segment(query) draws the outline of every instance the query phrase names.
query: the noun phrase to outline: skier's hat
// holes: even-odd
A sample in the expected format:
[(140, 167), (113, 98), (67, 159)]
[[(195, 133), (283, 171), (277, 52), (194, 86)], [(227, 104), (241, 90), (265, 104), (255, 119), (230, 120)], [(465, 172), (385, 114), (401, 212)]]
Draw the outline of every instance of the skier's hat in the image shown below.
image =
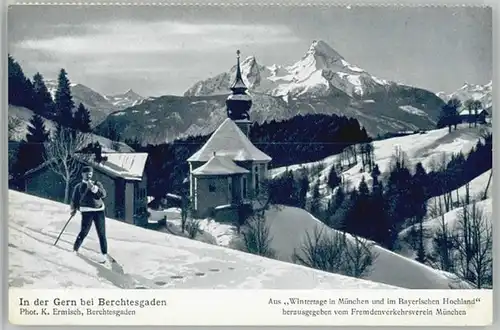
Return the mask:
[(84, 168), (83, 166), (82, 173), (86, 173), (93, 172), (93, 168), (90, 166), (85, 166)]

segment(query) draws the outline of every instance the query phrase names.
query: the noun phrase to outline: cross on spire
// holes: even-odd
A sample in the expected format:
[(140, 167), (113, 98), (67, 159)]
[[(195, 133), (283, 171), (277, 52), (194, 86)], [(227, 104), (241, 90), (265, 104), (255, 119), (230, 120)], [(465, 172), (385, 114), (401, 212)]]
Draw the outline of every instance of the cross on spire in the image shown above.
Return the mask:
[(236, 53), (238, 58), (240, 58), (240, 50), (237, 50)]

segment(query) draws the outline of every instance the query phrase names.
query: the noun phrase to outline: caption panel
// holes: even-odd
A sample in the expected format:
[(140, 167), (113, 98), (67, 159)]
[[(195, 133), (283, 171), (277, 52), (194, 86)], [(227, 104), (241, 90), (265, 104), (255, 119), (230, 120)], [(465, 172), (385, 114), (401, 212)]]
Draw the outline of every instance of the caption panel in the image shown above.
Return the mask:
[(492, 290), (362, 290), (336, 291), (243, 290), (55, 290), (36, 290), (10, 289), (9, 298), (9, 319), (11, 323), (22, 325), (214, 325), (418, 325), (479, 326), (492, 324)]

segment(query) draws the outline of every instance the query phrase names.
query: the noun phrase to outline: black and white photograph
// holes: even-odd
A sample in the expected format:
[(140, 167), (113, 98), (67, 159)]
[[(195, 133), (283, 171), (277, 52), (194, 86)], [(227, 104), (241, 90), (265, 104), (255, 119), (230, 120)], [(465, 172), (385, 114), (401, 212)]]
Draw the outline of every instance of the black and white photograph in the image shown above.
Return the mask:
[(13, 5), (8, 8), (8, 277), (10, 289), (239, 289), (326, 290), (419, 289), (434, 290), (493, 289), (492, 167), (493, 67), (492, 9), (486, 6), (267, 6)]

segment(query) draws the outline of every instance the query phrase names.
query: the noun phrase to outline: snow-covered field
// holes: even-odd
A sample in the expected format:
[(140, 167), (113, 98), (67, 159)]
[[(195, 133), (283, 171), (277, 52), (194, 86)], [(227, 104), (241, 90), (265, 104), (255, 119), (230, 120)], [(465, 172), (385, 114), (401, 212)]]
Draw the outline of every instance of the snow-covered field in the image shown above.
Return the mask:
[[(382, 175), (389, 171), (393, 154), (397, 148), (406, 153), (410, 162), (409, 167), (413, 172), (414, 166), (421, 161), (424, 167), (428, 172), (434, 165), (438, 165), (444, 156), (449, 161), (450, 157), (456, 153), (463, 152), (465, 156), (475, 145), (481, 136), (482, 130), (487, 129), (491, 130), (491, 127), (470, 127), (466, 124), (458, 126), (456, 131), (449, 133), (447, 128), (431, 130), (424, 134), (414, 134), (381, 140), (373, 142), (374, 148), (374, 162), (377, 164)], [(271, 169), (269, 172), (272, 177), (278, 176), (287, 170), (296, 171), (303, 167), (310, 168), (321, 163), (325, 166), (324, 170), (317, 176), (309, 179), (314, 180), (319, 179), (322, 184), (319, 188), (323, 190), (323, 195), (326, 195), (326, 181), (331, 168), (336, 162), (340, 155), (333, 155), (319, 161), (315, 162)], [(361, 172), (361, 164), (356, 165), (341, 174), (350, 187), (358, 187), (363, 176), (369, 185), (372, 179), (369, 172)]]
[[(373, 265), (371, 273), (366, 276), (366, 279), (373, 281), (411, 289), (449, 289), (451, 286), (455, 288), (467, 287), (467, 284), (462, 282), (458, 283), (454, 275), (437, 270), (395, 253), (383, 248), (378, 245), (373, 245), (373, 251), (377, 256)], [(315, 228), (322, 228), (327, 233), (333, 234), (335, 230), (328, 227), (321, 222), (305, 210), (298, 208), (283, 206), (278, 209), (274, 208), (270, 209), (266, 215), (266, 223), (269, 227), (270, 235), (272, 238), (271, 247), (276, 253), (278, 259), (291, 262), (294, 249), (300, 249), (301, 244), (305, 241), (307, 231), (312, 236)]]
[[(85, 257), (77, 257), (71, 251), (73, 242), (80, 228), (79, 214), (69, 224), (56, 247), (52, 245), (68, 218), (69, 211), (67, 205), (9, 190), (9, 287), (38, 288), (200, 288), (211, 289), (215, 288), (264, 289), (375, 289), (398, 288), (379, 283), (318, 271), (304, 267), (257, 256), (230, 249), (129, 225), (112, 219), (107, 219), (106, 229), (108, 237), (109, 253), (121, 264), (112, 271)], [(97, 236), (93, 227), (82, 247), (82, 253), (91, 257), (99, 251)]]

